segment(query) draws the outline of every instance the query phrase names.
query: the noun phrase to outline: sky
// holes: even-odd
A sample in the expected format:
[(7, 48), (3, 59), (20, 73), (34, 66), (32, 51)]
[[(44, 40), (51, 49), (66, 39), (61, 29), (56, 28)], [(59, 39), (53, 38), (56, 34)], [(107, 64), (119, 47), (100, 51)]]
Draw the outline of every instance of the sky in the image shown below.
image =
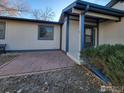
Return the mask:
[[(61, 14), (62, 10), (63, 9), (76, 0), (28, 0), (29, 4), (30, 5), (32, 9), (42, 9), (42, 10), (48, 7), (52, 9), (53, 9), (54, 13), (55, 11), (55, 16), (53, 21), (58, 21)], [(93, 3), (96, 3), (101, 5), (105, 5), (111, 0), (83, 0), (85, 1)]]

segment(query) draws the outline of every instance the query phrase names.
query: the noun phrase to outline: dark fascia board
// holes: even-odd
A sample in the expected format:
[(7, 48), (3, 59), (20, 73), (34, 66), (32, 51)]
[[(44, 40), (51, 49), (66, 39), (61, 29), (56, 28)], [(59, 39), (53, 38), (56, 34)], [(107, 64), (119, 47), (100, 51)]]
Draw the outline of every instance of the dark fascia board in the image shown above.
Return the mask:
[(21, 21), (30, 22), (39, 23), (52, 24), (56, 24), (61, 25), (63, 23), (51, 21), (46, 21), (34, 19), (30, 19), (22, 18), (12, 17), (4, 16), (0, 16), (0, 20), (8, 20), (17, 21)]
[(69, 14), (70, 13), (69, 10), (71, 10), (73, 8), (81, 9), (85, 9), (87, 5), (91, 6), (89, 7), (89, 11), (93, 11), (94, 12), (106, 14), (118, 17), (123, 17), (124, 15), (124, 11), (116, 9), (115, 9), (108, 7), (100, 5), (87, 2), (86, 1), (76, 0), (75, 2), (71, 4), (67, 7), (64, 9), (63, 10), (59, 21), (61, 22), (63, 17), (65, 13)]
[(119, 2), (124, 2), (124, 0), (112, 0), (105, 6), (107, 7), (111, 7), (118, 3)]
[(63, 16), (65, 16), (65, 13), (69, 12), (71, 9), (72, 8), (75, 6), (76, 6), (76, 1), (73, 2), (73, 3), (69, 5), (65, 8), (63, 9), (61, 14), (60, 17), (59, 21), (60, 23), (63, 19)]
[(100, 5), (87, 2), (83, 1), (79, 1), (81, 0), (77, 1), (77, 8), (79, 4), (80, 5), (83, 6), (81, 7), (89, 5), (90, 7), (89, 11), (90, 10), (94, 11), (93, 10), (96, 12), (107, 13), (108, 15), (110, 11), (111, 13), (110, 12), (111, 15), (118, 14), (115, 16), (124, 16), (124, 11), (116, 9), (110, 8), (109, 8), (105, 6)]

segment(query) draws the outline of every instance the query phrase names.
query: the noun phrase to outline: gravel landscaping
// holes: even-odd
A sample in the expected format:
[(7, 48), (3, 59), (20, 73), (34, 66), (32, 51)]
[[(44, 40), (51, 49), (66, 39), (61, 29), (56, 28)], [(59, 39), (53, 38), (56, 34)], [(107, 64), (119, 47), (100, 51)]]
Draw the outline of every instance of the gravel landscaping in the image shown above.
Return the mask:
[(24, 76), (12, 77), (1, 79), (0, 80), (0, 93), (99, 93), (99, 91), (101, 83), (91, 75), (88, 74), (83, 68), (78, 66), (74, 66), (74, 67), (65, 68), (60, 70), (54, 71), (52, 73), (52, 71), (44, 73), (31, 75)]
[(0, 66), (10, 61), (16, 57), (18, 56), (15, 54), (1, 54), (0, 57)]

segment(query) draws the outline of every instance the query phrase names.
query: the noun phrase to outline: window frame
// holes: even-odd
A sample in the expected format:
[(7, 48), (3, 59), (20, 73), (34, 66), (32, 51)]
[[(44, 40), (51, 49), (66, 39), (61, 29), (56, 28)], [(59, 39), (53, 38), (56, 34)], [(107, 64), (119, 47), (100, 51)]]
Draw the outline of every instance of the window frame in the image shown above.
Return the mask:
[[(93, 47), (95, 46), (95, 28), (92, 26), (85, 26), (85, 32), (84, 30), (85, 35), (84, 33), (85, 36), (84, 41), (85, 45), (87, 44), (85, 43), (90, 43), (90, 46), (84, 46), (86, 47), (84, 48)], [(90, 29), (91, 31), (91, 35), (86, 35), (86, 29)], [(91, 44), (90, 42), (86, 42), (86, 37), (90, 37), (91, 39)]]
[[(54, 26), (48, 25), (38, 25), (38, 40), (54, 40)], [(52, 30), (53, 38), (51, 39), (47, 39), (40, 37), (40, 27), (48, 27), (52, 28)]]
[(2, 39), (0, 36), (0, 40), (5, 40), (5, 36), (6, 28), (6, 23), (5, 22), (1, 22), (0, 20), (0, 24), (4, 24), (4, 35)]

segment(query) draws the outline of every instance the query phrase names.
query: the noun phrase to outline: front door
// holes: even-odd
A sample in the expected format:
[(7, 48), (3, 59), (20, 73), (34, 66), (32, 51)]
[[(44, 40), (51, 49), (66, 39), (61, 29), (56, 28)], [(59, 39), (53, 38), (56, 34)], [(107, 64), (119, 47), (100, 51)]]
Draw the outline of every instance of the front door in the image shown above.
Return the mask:
[(84, 46), (85, 44), (85, 48), (92, 47), (95, 45), (95, 31), (94, 27), (85, 27), (85, 37), (84, 42), (85, 40), (84, 44), (85, 42)]

